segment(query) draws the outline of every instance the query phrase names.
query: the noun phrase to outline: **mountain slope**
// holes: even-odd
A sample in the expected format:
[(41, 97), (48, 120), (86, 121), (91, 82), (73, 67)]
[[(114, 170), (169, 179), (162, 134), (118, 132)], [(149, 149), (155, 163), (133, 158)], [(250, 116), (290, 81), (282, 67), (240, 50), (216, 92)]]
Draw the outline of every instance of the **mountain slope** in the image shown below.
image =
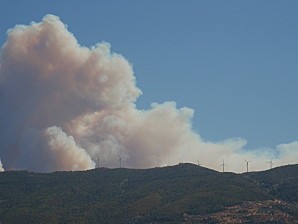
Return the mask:
[[(5, 223), (150, 223), (154, 222), (161, 223), (180, 223), (185, 220), (185, 216), (195, 216), (223, 211), (228, 207), (241, 204), (246, 201), (262, 201), (276, 199), (282, 199), (291, 202), (298, 203), (296, 194), (288, 196), (285, 185), (290, 183), (293, 190), (297, 189), (297, 165), (268, 171), (244, 174), (221, 173), (191, 164), (180, 164), (176, 166), (142, 170), (136, 169), (111, 169), (103, 168), (81, 172), (58, 172), (46, 174), (33, 173), (25, 171), (15, 171), (0, 173), (0, 219)], [(276, 192), (272, 186), (278, 186)]]
[(265, 190), (275, 197), (286, 201), (293, 202), (298, 202), (298, 165), (287, 165), (289, 166), (278, 167), (270, 170), (258, 172), (254, 172), (243, 175), (250, 178), (263, 189)]

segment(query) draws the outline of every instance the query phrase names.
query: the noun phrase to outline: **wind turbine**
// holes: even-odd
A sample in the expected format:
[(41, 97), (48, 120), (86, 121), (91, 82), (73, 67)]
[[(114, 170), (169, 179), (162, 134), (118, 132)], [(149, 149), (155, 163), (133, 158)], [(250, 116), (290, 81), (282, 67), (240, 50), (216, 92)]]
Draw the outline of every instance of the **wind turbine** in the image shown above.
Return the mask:
[[(97, 161), (96, 168), (99, 168), (99, 157), (97, 157)], [(1, 223), (0, 222), (0, 224), (1, 224)]]
[(271, 160), (266, 163), (269, 163), (270, 165), (270, 169), (272, 169), (273, 165), (272, 158)]
[(250, 161), (245, 160), (246, 164), (247, 171), (248, 173), (248, 168), (249, 162), (252, 162)]
[(119, 158), (119, 167), (122, 168), (122, 166), (121, 161), (122, 163), (122, 158), (120, 156)]
[(222, 166), (223, 170), (224, 173), (224, 167), (227, 166), (224, 161), (223, 159), (223, 163), (219, 166)]

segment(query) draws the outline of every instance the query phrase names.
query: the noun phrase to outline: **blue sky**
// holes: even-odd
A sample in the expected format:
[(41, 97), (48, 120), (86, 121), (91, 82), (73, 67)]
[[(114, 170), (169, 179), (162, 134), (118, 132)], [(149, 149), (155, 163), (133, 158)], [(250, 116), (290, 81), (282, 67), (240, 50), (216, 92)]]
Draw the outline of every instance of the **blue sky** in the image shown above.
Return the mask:
[(111, 43), (113, 52), (121, 54), (132, 63), (137, 81), (137, 86), (144, 92), (137, 102), (139, 108), (148, 108), (152, 102), (176, 101), (179, 107), (190, 107), (196, 111), (193, 121), (193, 127), (205, 140), (216, 141), (240, 136), (248, 141), (246, 148), (270, 147), (298, 140), (298, 87), (298, 1), (277, 1), (271, 0), (253, 1), (155, 1), (50, 1), (46, 2), (28, 1), (3, 1), (0, 11), (0, 41), (1, 45), (5, 42), (7, 29), (11, 28), (16, 24), (28, 24), (32, 21), (39, 22), (45, 14), (53, 14), (59, 16), (78, 40), (81, 45), (90, 46), (103, 41)]

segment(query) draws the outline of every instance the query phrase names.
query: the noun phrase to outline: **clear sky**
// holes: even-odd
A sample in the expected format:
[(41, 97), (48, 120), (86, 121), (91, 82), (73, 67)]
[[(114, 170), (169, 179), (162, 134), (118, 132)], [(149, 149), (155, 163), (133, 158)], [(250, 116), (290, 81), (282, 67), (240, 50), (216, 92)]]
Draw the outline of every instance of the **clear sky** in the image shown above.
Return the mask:
[(240, 137), (248, 140), (247, 149), (262, 147), (274, 147), (279, 144), (298, 141), (298, 12), (298, 1), (253, 0), (247, 1), (197, 0), (177, 1), (163, 0), (139, 1), (135, 0), (119, 1), (8, 1), (1, 1), (0, 16), (0, 44), (5, 43), (7, 30), (18, 24), (28, 24), (32, 21), (39, 22), (45, 14), (53, 14), (59, 17), (76, 37), (81, 45), (90, 46), (103, 41), (110, 43), (114, 52), (121, 54), (132, 63), (137, 81), (137, 86), (144, 92), (137, 102), (138, 108), (149, 108), (152, 102), (176, 101), (179, 107), (190, 107), (196, 111), (193, 121), (193, 128), (207, 141), (220, 141), (227, 138)]

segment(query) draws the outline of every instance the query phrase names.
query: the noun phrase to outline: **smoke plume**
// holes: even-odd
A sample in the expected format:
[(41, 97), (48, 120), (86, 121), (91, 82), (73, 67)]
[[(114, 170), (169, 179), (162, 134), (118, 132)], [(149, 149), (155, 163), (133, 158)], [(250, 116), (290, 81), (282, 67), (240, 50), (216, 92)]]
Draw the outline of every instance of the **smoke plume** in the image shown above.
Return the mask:
[(1, 128), (0, 143), (0, 153), (5, 169), (28, 169), (33, 171), (48, 172), (59, 170), (84, 170), (94, 168), (98, 161), (100, 166), (117, 167), (120, 156), (124, 167), (141, 168), (176, 164), (180, 162), (201, 162), (206, 166), (217, 170), (223, 158), (229, 166), (230, 171), (241, 172), (245, 170), (244, 159), (254, 161), (254, 169), (262, 169), (267, 166), (266, 162), (273, 156), (277, 164), (296, 163), (298, 142), (278, 146), (274, 149), (257, 150), (248, 152), (243, 148), (247, 142), (243, 139), (229, 139), (219, 142), (206, 142), (196, 133), (192, 129), (191, 120), (194, 114), (194, 110), (187, 108), (177, 108), (175, 102), (166, 102), (162, 104), (152, 104), (149, 110), (138, 110), (135, 103), (142, 92), (138, 89), (131, 65), (123, 56), (110, 52), (110, 45), (106, 43), (101, 43), (89, 48), (79, 45), (76, 39), (58, 17), (51, 15), (46, 15), (40, 23), (32, 22), (29, 26), (18, 25), (8, 31), (7, 40), (1, 48), (0, 63), (0, 124)]

